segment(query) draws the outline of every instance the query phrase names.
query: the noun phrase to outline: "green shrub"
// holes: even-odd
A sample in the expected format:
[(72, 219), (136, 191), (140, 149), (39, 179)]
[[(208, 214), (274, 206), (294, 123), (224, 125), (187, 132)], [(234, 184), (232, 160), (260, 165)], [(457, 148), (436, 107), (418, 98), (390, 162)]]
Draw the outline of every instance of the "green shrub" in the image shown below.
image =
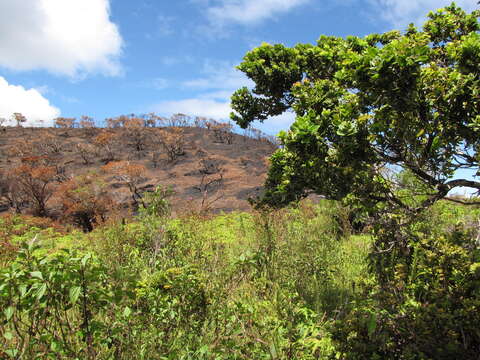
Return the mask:
[[(480, 251), (471, 231), (459, 227), (449, 232), (440, 228), (435, 231), (425, 232), (412, 231), (405, 248), (405, 254), (383, 253), (374, 255), (383, 259), (385, 264), (389, 266), (379, 277), (379, 283), (365, 295), (369, 300), (358, 304), (357, 308), (341, 321), (337, 322), (334, 331), (336, 343), (346, 359), (477, 359), (480, 342), (480, 332), (478, 325), (480, 318)], [(410, 228), (416, 230), (422, 224), (412, 224)]]
[(0, 315), (0, 342), (6, 357), (14, 359), (21, 358), (43, 359), (48, 358), (95, 358), (100, 349), (107, 349), (113, 346), (116, 328), (114, 320), (121, 294), (110, 286), (105, 270), (91, 254), (81, 255), (65, 250), (49, 256), (39, 255), (37, 246), (30, 244), (22, 247), (13, 263), (0, 271), (0, 308), (4, 309)]

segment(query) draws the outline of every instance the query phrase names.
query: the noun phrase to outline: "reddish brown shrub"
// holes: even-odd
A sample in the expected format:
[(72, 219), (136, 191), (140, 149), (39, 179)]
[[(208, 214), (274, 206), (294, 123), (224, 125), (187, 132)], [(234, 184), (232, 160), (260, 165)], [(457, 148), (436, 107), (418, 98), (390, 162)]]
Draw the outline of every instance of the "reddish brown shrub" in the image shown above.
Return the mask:
[(75, 126), (75, 124), (76, 118), (69, 118), (63, 117), (59, 117), (55, 119), (55, 127), (62, 128), (74, 128)]
[(75, 146), (76, 151), (82, 159), (85, 165), (88, 165), (93, 163), (94, 159), (98, 156), (97, 149), (94, 145), (86, 143), (80, 143)]
[(94, 139), (93, 143), (100, 151), (103, 156), (102, 160), (106, 163), (110, 162), (115, 160), (114, 144), (117, 138), (116, 134), (112, 132), (108, 131), (104, 131), (97, 135)]
[(27, 159), (24, 163), (9, 170), (7, 175), (16, 185), (14, 189), (15, 193), (11, 194), (12, 197), (23, 199), (29, 203), (34, 215), (42, 216), (46, 216), (46, 207), (47, 203), (54, 191), (54, 184), (57, 174), (55, 167), (38, 165), (38, 159)]
[(92, 231), (95, 225), (106, 221), (108, 213), (117, 205), (109, 193), (107, 188), (107, 184), (100, 180), (96, 174), (88, 174), (73, 178), (59, 186), (56, 193), (58, 199), (59, 199), (62, 212), (62, 218), (80, 227), (85, 231)]
[(158, 133), (158, 141), (162, 146), (167, 154), (168, 158), (171, 162), (175, 161), (179, 156), (184, 155), (185, 151), (185, 139), (183, 130), (179, 128), (175, 127), (168, 130), (163, 130)]

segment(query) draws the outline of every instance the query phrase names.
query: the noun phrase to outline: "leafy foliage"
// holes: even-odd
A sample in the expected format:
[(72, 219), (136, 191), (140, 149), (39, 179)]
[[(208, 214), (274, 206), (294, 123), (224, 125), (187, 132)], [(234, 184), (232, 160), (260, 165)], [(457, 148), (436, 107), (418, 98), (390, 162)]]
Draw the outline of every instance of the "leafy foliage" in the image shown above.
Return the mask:
[(0, 315), (1, 320), (4, 325), (0, 331), (2, 336), (1, 340), (5, 355), (11, 358), (25, 357), (32, 358), (54, 358), (60, 356), (66, 358), (82, 357), (90, 359), (95, 357), (97, 347), (108, 345), (112, 338), (104, 335), (114, 330), (106, 321), (93, 316), (101, 311), (111, 312), (115, 295), (107, 280), (104, 270), (90, 255), (79, 256), (68, 251), (49, 257), (35, 255), (35, 243), (24, 246), (13, 263), (7, 268), (1, 271), (0, 301), (3, 311)]
[[(256, 83), (254, 90), (240, 89), (232, 97), (233, 119), (244, 128), (254, 120), (263, 120), (270, 116), (278, 115), (291, 108), (298, 115), (290, 131), (281, 133), (280, 138), (283, 145), (273, 156), (267, 184), (266, 204), (281, 205), (304, 196), (311, 191), (336, 199), (348, 197), (361, 201), (365, 206), (378, 208), (379, 201), (393, 208), (408, 208), (413, 213), (446, 196), (450, 190), (461, 185), (480, 189), (480, 183), (466, 179), (451, 179), (456, 170), (464, 168), (478, 169), (478, 122), (480, 118), (480, 91), (479, 80), (480, 46), (478, 10), (469, 15), (453, 4), (435, 13), (431, 13), (422, 31), (410, 25), (405, 34), (395, 31), (382, 34), (371, 34), (364, 38), (321, 36), (316, 45), (300, 44), (292, 48), (276, 45), (264, 44), (248, 53), (238, 68)], [(416, 204), (407, 205), (405, 198), (395, 192), (398, 186), (390, 172), (398, 168), (409, 169), (426, 188), (427, 198)]]
[[(117, 223), (98, 228), (78, 239), (76, 245), (83, 250), (46, 252), (42, 240), (23, 246), (0, 272), (0, 307), (5, 310), (0, 315), (3, 326), (0, 330), (2, 357), (9, 359), (19, 357), (32, 358), (199, 359), (278, 358), (317, 359), (336, 353), (332, 341), (324, 325), (332, 317), (348, 308), (347, 300), (356, 297), (351, 285), (364, 271), (363, 257), (368, 246), (363, 238), (351, 245), (347, 239), (338, 238), (335, 224), (328, 206), (318, 207), (307, 204), (299, 209), (267, 215), (231, 214), (208, 219), (193, 217), (171, 220), (167, 219), (164, 204), (166, 192), (160, 188), (135, 222), (125, 224)], [(341, 258), (357, 259), (359, 268), (354, 271)]]
[(390, 257), (398, 257), (397, 261), (383, 257), (378, 265), (386, 267), (383, 273), (382, 286), (374, 287), (366, 295), (371, 301), (362, 303), (343, 320), (336, 323), (334, 338), (347, 359), (378, 358), (433, 359), (449, 359), (454, 358), (473, 359), (477, 357), (477, 348), (480, 343), (480, 333), (477, 326), (479, 320), (480, 298), (479, 266), (480, 254), (477, 246), (469, 233), (458, 228), (451, 233), (446, 234), (433, 233), (429, 235), (415, 234), (409, 244), (410, 255), (390, 254)]
[(458, 169), (471, 169), (478, 172), (480, 101), (480, 60), (479, 11), (468, 14), (453, 4), (430, 14), (421, 31), (411, 24), (404, 34), (397, 31), (369, 35), (364, 38), (321, 36), (316, 45), (300, 44), (292, 48), (276, 45), (264, 44), (248, 53), (239, 68), (256, 83), (254, 90), (240, 89), (232, 96), (233, 118), (242, 128), (293, 108), (297, 118), (289, 131), (280, 133), (281, 146), (272, 157), (264, 198), (256, 205), (279, 207), (306, 196), (312, 192), (343, 201), (358, 213), (360, 219), (367, 220), (374, 236), (369, 262), (374, 281), (361, 286), (365, 296), (330, 327), (338, 357), (349, 359), (476, 359), (480, 340), (476, 326), (480, 301), (478, 274), (479, 254), (477, 212), (472, 223), (453, 221), (451, 209), (436, 217), (431, 207), (442, 198), (475, 207), (479, 202), (447, 196), (452, 189), (463, 186), (480, 190), (477, 180), (454, 178)]

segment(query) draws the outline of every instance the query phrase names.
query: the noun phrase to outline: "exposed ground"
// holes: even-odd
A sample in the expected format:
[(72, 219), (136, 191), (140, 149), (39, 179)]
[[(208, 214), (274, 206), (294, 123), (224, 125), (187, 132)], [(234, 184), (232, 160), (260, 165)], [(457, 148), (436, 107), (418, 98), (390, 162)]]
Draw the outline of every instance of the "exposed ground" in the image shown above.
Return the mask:
[[(108, 134), (114, 161), (127, 161), (131, 164), (144, 166), (141, 176), (136, 185), (141, 192), (153, 190), (157, 185), (169, 186), (176, 192), (170, 200), (174, 213), (207, 210), (216, 211), (249, 210), (248, 198), (259, 195), (266, 175), (267, 159), (277, 146), (264, 139), (231, 134), (229, 141), (219, 141), (219, 136), (211, 129), (196, 127), (182, 127), (180, 140), (184, 153), (173, 160), (169, 159), (165, 148), (161, 143), (162, 139), (175, 132), (173, 128), (143, 128), (137, 131), (137, 138), (142, 139), (141, 150), (135, 145), (135, 134), (126, 128), (103, 129), (49, 128), (25, 128), (9, 127), (0, 132), (0, 173), (5, 174), (13, 168), (17, 167), (33, 156), (46, 156), (58, 170), (58, 183), (79, 175), (94, 172), (107, 183), (113, 197), (123, 207), (131, 207), (133, 199), (128, 186), (117, 177), (101, 169), (111, 162), (98, 140), (100, 134)], [(57, 206), (58, 198), (54, 195), (48, 200), (48, 208), (54, 210)], [(87, 160), (83, 159), (79, 150), (82, 146), (88, 150), (86, 154)], [(8, 211), (7, 201), (3, 198), (1, 210)]]

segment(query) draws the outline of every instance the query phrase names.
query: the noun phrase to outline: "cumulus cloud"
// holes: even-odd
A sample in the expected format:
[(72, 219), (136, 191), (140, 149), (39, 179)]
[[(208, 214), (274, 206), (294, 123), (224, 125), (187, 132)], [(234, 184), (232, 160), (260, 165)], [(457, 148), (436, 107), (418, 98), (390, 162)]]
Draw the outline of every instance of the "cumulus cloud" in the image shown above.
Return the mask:
[(207, 97), (200, 97), (198, 98), (192, 98), (180, 100), (166, 101), (161, 102), (151, 107), (151, 110), (163, 114), (170, 115), (176, 113), (182, 113), (194, 116), (202, 116), (217, 119), (228, 119), (231, 110), (229, 102), (205, 98)]
[(253, 81), (247, 78), (241, 71), (237, 70), (233, 64), (227, 62), (207, 60), (204, 63), (202, 72), (204, 76), (186, 81), (182, 85), (189, 88), (205, 90), (228, 90), (232, 92), (237, 89), (244, 86), (250, 87), (254, 85)]
[(183, 113), (198, 116), (203, 116), (218, 119), (228, 119), (231, 111), (230, 104), (230, 97), (233, 92), (240, 87), (254, 85), (243, 73), (235, 69), (233, 65), (226, 62), (208, 60), (204, 63), (202, 72), (204, 76), (183, 82), (181, 87), (199, 91), (199, 95), (197, 97), (178, 100), (166, 101), (161, 102), (152, 106), (152, 111), (168, 115), (175, 113)]
[(245, 25), (253, 24), (272, 17), (276, 15), (290, 11), (292, 9), (308, 2), (309, 0), (230, 0), (222, 0), (216, 4), (207, 8), (207, 15), (211, 23), (220, 26), (233, 22)]
[[(403, 29), (410, 23), (414, 23), (420, 26), (425, 20), (425, 16), (428, 12), (451, 4), (452, 0), (368, 0), (374, 7), (377, 13), (381, 15), (382, 18), (392, 25), (397, 28)], [(465, 11), (470, 12), (478, 8), (477, 1), (479, 0), (456, 0), (456, 4), (464, 9)]]
[[(232, 111), (229, 101), (225, 100), (216, 99), (214, 93), (211, 98), (209, 94), (204, 94), (196, 98), (191, 98), (182, 100), (164, 101), (152, 106), (150, 110), (157, 113), (168, 116), (177, 113), (187, 114), (193, 116), (201, 116), (221, 120), (229, 120), (229, 116)], [(271, 117), (262, 123), (258, 122), (252, 125), (270, 135), (276, 135), (279, 131), (288, 129), (295, 120), (295, 114), (292, 112), (287, 112), (279, 116)]]
[(0, 103), (0, 118), (3, 118), (7, 120), (6, 125), (16, 125), (16, 122), (12, 118), (13, 113), (18, 112), (23, 114), (27, 119), (27, 123), (22, 124), (25, 126), (53, 126), (53, 119), (60, 115), (59, 109), (51, 105), (47, 99), (36, 89), (25, 89), (24, 87), (10, 84), (2, 77), (0, 77), (0, 97), (2, 100)]
[(263, 122), (264, 123), (256, 122), (253, 126), (259, 129), (268, 134), (276, 135), (282, 130), (288, 130), (295, 120), (296, 116), (294, 112), (289, 111), (277, 116), (271, 117)]
[(77, 77), (96, 72), (113, 76), (121, 73), (121, 67), (118, 60), (122, 47), (122, 38), (116, 25), (110, 21), (110, 9), (109, 0), (24, 0), (7, 1), (0, 1), (0, 66), (19, 71), (42, 69), (47, 70), (53, 73)]
[[(185, 99), (166, 101), (160, 102), (150, 107), (150, 111), (169, 116), (175, 113), (182, 113), (194, 116), (202, 116), (222, 120), (228, 120), (232, 110), (230, 104), (230, 97), (235, 90), (244, 86), (253, 87), (254, 83), (241, 72), (235, 69), (234, 66), (226, 62), (212, 61), (206, 61), (203, 68), (203, 72), (204, 76), (186, 81), (182, 83), (182, 87), (192, 90), (198, 90), (199, 94), (195, 97)], [(257, 123), (253, 125), (266, 133), (274, 135), (280, 131), (288, 129), (295, 119), (295, 113), (284, 113), (282, 115), (270, 118), (263, 123)]]

